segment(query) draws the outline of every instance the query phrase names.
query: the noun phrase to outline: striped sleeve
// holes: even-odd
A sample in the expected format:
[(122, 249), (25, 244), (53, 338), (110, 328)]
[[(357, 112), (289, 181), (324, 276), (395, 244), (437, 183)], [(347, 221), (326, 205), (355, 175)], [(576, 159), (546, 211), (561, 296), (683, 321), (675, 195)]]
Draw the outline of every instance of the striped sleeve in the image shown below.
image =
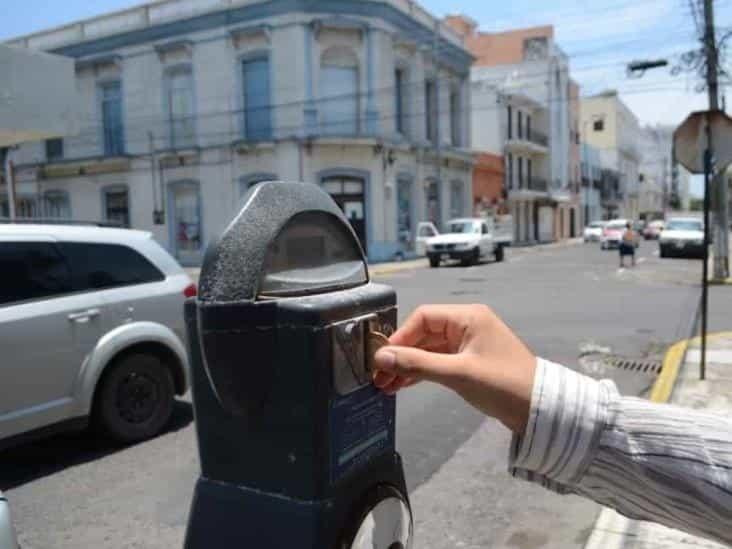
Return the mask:
[(515, 435), (510, 448), (509, 467), (511, 475), (540, 484), (559, 493), (576, 493), (610, 507), (633, 519), (652, 521), (725, 543), (732, 543), (732, 418), (639, 399), (620, 396), (613, 382), (608, 380), (598, 381), (553, 363), (538, 359), (528, 423), (522, 436)]

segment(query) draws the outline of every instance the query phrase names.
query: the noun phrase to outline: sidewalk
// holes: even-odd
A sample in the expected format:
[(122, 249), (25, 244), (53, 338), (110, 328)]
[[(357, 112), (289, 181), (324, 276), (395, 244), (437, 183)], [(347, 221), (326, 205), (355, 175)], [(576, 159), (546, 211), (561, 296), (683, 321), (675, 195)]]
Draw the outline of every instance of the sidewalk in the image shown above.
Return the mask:
[[(662, 371), (652, 390), (650, 399), (656, 402), (669, 402), (690, 408), (729, 413), (732, 411), (732, 331), (708, 335), (706, 381), (699, 380), (699, 366), (700, 354), (698, 338), (680, 342), (671, 347), (665, 356)], [(721, 548), (725, 546), (649, 522), (630, 520), (605, 507), (600, 514), (585, 549), (610, 549), (703, 548)], [(685, 361), (683, 354), (687, 349)]]
[[(369, 273), (373, 276), (381, 276), (403, 271), (425, 268), (428, 268), (428, 260), (424, 257), (407, 260), (369, 264)], [(548, 250), (581, 244), (582, 238), (575, 238), (546, 244), (539, 244), (531, 246), (512, 248), (510, 253), (517, 254), (521, 254), (530, 253), (536, 251)], [(200, 267), (186, 267), (185, 269), (188, 275), (196, 282), (198, 281)]]

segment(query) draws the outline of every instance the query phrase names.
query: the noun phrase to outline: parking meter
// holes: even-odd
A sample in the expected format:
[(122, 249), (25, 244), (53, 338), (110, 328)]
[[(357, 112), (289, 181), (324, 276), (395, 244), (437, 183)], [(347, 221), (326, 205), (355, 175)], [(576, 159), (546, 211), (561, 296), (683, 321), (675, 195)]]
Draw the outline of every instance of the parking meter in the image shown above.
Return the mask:
[(198, 297), (187, 302), (185, 307), (201, 474), (196, 484), (185, 540), (186, 548), (370, 548), (397, 549), (411, 547), (412, 520), (400, 456), (395, 452), (395, 398), (383, 394), (371, 384), (370, 364), (372, 333), (389, 335), (396, 326), (396, 296), (391, 288), (370, 282), (365, 257), (355, 234), (335, 202), (315, 184), (268, 182), (253, 187), (243, 199), (243, 207), (218, 241), (208, 247), (201, 270)]

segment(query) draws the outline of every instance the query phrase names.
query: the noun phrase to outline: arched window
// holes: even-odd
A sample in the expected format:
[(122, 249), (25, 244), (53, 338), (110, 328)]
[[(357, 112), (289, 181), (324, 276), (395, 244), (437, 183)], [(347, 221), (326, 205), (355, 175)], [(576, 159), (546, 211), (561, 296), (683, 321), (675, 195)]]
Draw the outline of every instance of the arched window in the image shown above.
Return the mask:
[(321, 122), (321, 130), (324, 134), (347, 135), (355, 135), (359, 130), (359, 99), (358, 95), (359, 83), (358, 59), (350, 48), (331, 47), (322, 54), (321, 61), (319, 87)]
[(170, 148), (180, 148), (191, 147), (195, 145), (195, 115), (192, 70), (190, 65), (180, 65), (166, 70), (165, 81), (166, 114), (168, 119)]

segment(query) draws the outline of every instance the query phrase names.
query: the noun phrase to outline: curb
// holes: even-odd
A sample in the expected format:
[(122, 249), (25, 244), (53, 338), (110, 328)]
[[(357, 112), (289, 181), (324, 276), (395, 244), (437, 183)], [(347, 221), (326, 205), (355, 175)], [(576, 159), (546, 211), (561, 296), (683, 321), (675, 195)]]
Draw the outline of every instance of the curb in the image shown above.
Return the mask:
[[(621, 515), (607, 507), (603, 507), (597, 518), (584, 549), (621, 549), (626, 546), (623, 541), (623, 534), (636, 535), (637, 523)], [(661, 372), (654, 383), (649, 396), (650, 401), (658, 403), (667, 403), (670, 399), (686, 352), (689, 347), (700, 342), (700, 335), (692, 338), (681, 340), (671, 345), (664, 355)], [(718, 332), (707, 335), (707, 342), (724, 337), (732, 337), (732, 331)], [(609, 534), (613, 539), (606, 538)]]
[(415, 260), (409, 260), (395, 264), (390, 264), (380, 268), (378, 263), (371, 266), (369, 266), (369, 274), (378, 276), (381, 275), (385, 275), (407, 270), (423, 268), (427, 268), (428, 264), (426, 257)]

